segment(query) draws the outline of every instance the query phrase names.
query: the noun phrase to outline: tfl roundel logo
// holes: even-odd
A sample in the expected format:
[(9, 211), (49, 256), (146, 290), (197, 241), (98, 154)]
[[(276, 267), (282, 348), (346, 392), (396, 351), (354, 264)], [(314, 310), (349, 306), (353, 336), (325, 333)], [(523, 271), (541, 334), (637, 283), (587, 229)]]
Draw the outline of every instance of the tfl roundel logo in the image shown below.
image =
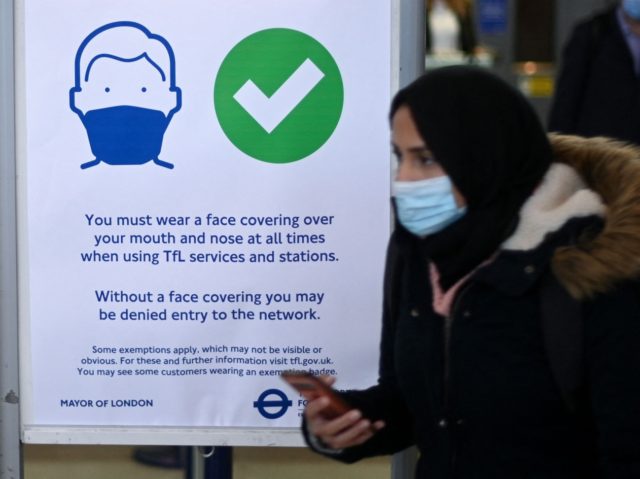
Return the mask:
[(278, 389), (268, 389), (263, 392), (253, 404), (254, 408), (257, 408), (258, 412), (264, 417), (268, 419), (277, 419), (283, 416), (292, 405), (292, 401), (288, 399), (285, 393)]

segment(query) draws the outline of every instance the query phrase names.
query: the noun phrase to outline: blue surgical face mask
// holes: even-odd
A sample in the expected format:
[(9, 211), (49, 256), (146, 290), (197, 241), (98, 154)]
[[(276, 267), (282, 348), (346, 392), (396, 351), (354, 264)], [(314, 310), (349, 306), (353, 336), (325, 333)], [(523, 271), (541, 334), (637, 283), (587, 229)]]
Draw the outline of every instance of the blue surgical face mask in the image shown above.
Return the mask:
[(625, 13), (630, 17), (635, 20), (640, 20), (640, 0), (623, 0), (622, 7)]
[(433, 178), (417, 181), (394, 181), (393, 186), (393, 194), (395, 198), (398, 218), (401, 224), (409, 231), (417, 236), (424, 237), (440, 231), (460, 218), (466, 211), (466, 207), (457, 207), (450, 179), (446, 176)]
[(92, 152), (96, 157), (94, 161), (86, 163), (81, 167), (85, 168), (103, 162), (112, 165), (137, 165), (152, 161), (164, 166), (171, 167), (173, 166), (158, 159), (161, 150), (164, 133), (169, 123), (168, 118), (161, 111), (129, 106), (119, 106), (89, 111), (82, 117), (89, 139)]

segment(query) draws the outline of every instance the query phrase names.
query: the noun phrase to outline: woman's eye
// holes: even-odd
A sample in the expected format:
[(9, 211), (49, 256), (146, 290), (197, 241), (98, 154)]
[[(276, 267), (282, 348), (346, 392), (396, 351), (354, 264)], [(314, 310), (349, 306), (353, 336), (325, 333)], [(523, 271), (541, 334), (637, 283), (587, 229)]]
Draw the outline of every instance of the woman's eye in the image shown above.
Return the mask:
[(434, 158), (431, 156), (421, 156), (420, 159), (421, 163), (425, 165), (428, 165), (436, 163)]

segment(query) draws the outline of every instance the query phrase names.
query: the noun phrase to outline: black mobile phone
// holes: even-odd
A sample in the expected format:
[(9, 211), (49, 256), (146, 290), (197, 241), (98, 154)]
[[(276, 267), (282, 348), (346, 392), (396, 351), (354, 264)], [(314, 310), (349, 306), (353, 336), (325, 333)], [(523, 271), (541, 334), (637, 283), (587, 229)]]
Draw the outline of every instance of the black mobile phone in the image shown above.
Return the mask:
[(328, 419), (332, 419), (342, 415), (353, 409), (343, 398), (338, 395), (336, 391), (326, 384), (321, 379), (306, 371), (286, 371), (281, 374), (282, 379), (284, 380), (294, 388), (307, 400), (313, 400), (322, 396), (327, 397), (330, 402), (328, 406), (322, 410), (321, 415)]

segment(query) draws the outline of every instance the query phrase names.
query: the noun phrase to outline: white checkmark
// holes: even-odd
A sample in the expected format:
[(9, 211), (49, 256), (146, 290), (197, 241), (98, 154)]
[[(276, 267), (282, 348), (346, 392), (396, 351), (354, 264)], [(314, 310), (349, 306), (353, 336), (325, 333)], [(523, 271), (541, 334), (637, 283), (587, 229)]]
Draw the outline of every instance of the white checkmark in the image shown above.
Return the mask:
[(256, 121), (267, 133), (271, 133), (300, 103), (315, 87), (325, 75), (310, 59), (306, 59), (274, 93), (271, 97), (267, 97), (255, 84), (252, 80), (249, 80), (232, 96)]

